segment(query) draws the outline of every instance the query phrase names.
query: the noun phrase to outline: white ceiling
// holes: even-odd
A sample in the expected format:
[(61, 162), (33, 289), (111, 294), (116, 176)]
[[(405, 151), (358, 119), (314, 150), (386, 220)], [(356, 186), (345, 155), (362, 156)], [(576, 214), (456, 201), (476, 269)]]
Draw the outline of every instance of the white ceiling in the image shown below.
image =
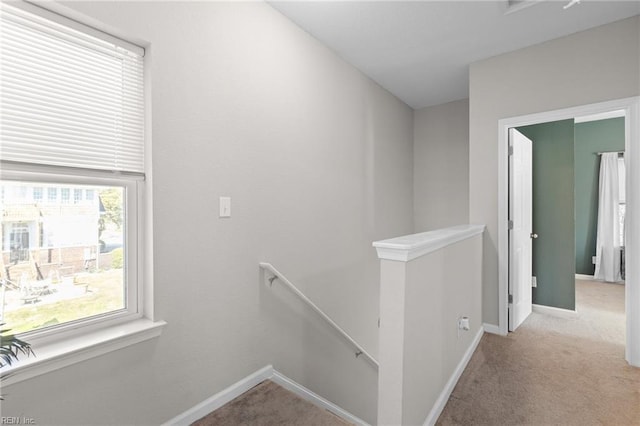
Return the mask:
[(528, 5), (519, 0), (510, 0), (515, 6), (507, 13), (509, 1), (485, 0), (457, 1), (269, 1), (271, 5), (353, 65), (415, 109), (469, 97), (468, 75), (469, 65), (473, 62), (635, 15), (640, 14), (640, 1), (597, 1), (585, 0), (565, 10), (562, 8), (570, 1), (535, 1)]

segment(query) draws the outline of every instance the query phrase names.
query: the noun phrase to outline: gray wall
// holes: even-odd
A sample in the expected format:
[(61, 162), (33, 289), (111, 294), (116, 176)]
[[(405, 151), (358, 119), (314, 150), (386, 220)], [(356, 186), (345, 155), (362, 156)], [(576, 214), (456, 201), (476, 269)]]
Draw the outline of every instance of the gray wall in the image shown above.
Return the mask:
[[(265, 3), (175, 2), (72, 2), (67, 5), (133, 37), (150, 42), (149, 50), (153, 144), (152, 167), (154, 217), (154, 307), (157, 318), (169, 322), (161, 337), (4, 388), (2, 416), (27, 415), (40, 424), (157, 424), (171, 418), (271, 362), (285, 374), (371, 423), (376, 419), (377, 375), (364, 359), (355, 359), (350, 347), (276, 284), (270, 291), (259, 282), (258, 261), (271, 262), (371, 352), (377, 354), (379, 264), (371, 242), (412, 232), (413, 216), (413, 143), (412, 110), (338, 57)], [(232, 196), (232, 218), (217, 219), (218, 196)]]
[(469, 100), (465, 99), (414, 111), (414, 232), (420, 232), (469, 223)]
[(533, 303), (571, 310), (575, 310), (575, 231), (574, 200), (574, 121), (570, 119), (521, 127), (517, 129), (533, 141), (533, 231), (538, 234), (538, 238), (533, 240), (533, 275), (537, 277), (537, 287), (532, 289)]
[(574, 147), (575, 163), (575, 216), (576, 274), (593, 275), (595, 270), (592, 258), (595, 254), (597, 227), (599, 175), (600, 157), (596, 153), (606, 151), (625, 151), (625, 118), (616, 118), (575, 124), (575, 143)]
[(624, 20), (474, 63), (470, 68), (470, 145), (469, 149), (470, 209), (470, 222), (487, 224), (484, 242), (483, 293), (483, 315), (485, 323), (498, 325), (498, 120), (505, 118), (639, 95), (639, 17)]

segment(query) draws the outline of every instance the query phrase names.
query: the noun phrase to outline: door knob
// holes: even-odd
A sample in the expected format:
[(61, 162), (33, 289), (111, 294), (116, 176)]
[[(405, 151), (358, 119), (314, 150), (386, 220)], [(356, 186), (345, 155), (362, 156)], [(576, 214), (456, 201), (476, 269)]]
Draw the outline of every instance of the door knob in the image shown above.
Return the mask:
[(534, 233), (531, 233), (530, 236), (530, 238), (535, 239), (539, 238), (538, 237), (538, 234)]

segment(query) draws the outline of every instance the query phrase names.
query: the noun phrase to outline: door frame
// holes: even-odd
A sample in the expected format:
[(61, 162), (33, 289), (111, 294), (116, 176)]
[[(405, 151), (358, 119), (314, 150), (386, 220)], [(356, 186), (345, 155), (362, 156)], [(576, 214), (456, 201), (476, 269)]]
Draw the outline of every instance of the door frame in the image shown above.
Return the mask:
[[(640, 257), (640, 183), (640, 120), (640, 96), (627, 98), (502, 119), (498, 121), (498, 280), (499, 334), (506, 335), (508, 331), (508, 281), (509, 251), (508, 228), (508, 186), (509, 182), (508, 163), (508, 134), (509, 128), (562, 120), (584, 116), (621, 110), (625, 110), (625, 145), (627, 213), (626, 229), (626, 256), (631, 259)], [(634, 262), (627, 262), (625, 294), (626, 326), (625, 359), (629, 364), (640, 367), (640, 268), (635, 267)]]

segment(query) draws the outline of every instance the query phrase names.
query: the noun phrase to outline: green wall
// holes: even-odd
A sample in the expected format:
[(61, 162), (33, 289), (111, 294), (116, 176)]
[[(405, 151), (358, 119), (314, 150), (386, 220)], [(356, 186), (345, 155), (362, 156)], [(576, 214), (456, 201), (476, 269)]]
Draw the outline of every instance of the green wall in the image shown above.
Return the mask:
[(533, 288), (533, 303), (571, 310), (575, 310), (575, 256), (574, 195), (574, 123), (572, 119), (521, 127), (517, 129), (533, 141), (533, 230), (539, 237), (533, 241), (533, 273), (537, 278), (537, 288)]
[(595, 253), (597, 222), (598, 196), (598, 186), (600, 157), (595, 153), (605, 151), (621, 151), (625, 149), (624, 130), (625, 125), (623, 117), (575, 124), (575, 220), (576, 274), (593, 275), (595, 269), (591, 259)]

